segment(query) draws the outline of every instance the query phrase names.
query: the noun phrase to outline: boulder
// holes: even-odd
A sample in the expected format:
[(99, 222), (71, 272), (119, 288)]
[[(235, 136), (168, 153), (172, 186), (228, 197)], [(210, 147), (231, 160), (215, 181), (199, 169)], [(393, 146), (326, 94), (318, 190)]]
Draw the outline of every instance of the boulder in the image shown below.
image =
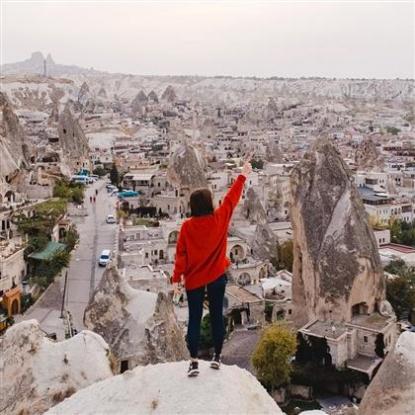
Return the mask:
[(29, 320), (16, 324), (9, 328), (1, 341), (0, 392), (0, 412), (8, 415), (37, 414), (42, 414), (48, 409), (79, 390), (93, 383), (112, 376), (110, 352), (107, 343), (98, 335), (89, 331), (83, 331), (70, 339), (60, 342), (56, 342), (46, 337), (36, 320)]
[(369, 315), (380, 307), (385, 297), (385, 282), (382, 266), (373, 232), (368, 223), (368, 218), (358, 192), (350, 177), (348, 169), (334, 146), (327, 139), (319, 139), (303, 159), (292, 171), (290, 179), (291, 195), (291, 210), (290, 215), (293, 228), (294, 250), (293, 287), (294, 319), (299, 326), (315, 319), (342, 321), (350, 321), (352, 317), (352, 306), (363, 303)]
[(178, 362), (138, 367), (133, 370), (98, 383), (75, 394), (47, 412), (46, 415), (64, 415), (80, 413), (84, 415), (107, 414), (196, 414), (228, 414), (249, 415), (254, 414), (271, 415), (282, 414), (281, 410), (255, 377), (248, 372), (235, 366), (222, 365), (220, 371), (213, 370), (208, 366), (208, 362), (200, 361), (200, 375), (196, 378), (189, 379), (186, 374), (187, 362)]

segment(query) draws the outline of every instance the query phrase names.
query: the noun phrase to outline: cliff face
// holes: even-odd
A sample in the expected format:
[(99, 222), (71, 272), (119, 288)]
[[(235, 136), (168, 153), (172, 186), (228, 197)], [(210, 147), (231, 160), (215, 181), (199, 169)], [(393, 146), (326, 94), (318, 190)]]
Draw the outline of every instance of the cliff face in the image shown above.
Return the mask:
[(156, 294), (144, 291), (133, 289), (118, 272), (116, 268), (111, 265), (105, 272), (85, 311), (84, 321), (86, 326), (103, 337), (109, 344), (112, 352), (119, 363), (124, 360), (128, 360), (129, 368), (150, 363), (154, 363), (179, 360), (187, 358), (187, 351), (182, 332), (178, 324), (171, 302), (164, 293)]
[(0, 412), (8, 415), (34, 414), (41, 414), (75, 392), (93, 383), (112, 376), (109, 348), (103, 339), (96, 334), (88, 331), (83, 331), (70, 339), (62, 342), (55, 342), (45, 337), (36, 320), (29, 320), (15, 325), (7, 330), (1, 345), (1, 355), (2, 365), (0, 369)]
[(405, 332), (400, 335), (393, 351), (388, 354), (378, 372), (368, 387), (359, 408), (359, 415), (413, 415), (415, 406), (415, 333)]
[(291, 192), (291, 217), (293, 229), (294, 247), (293, 286), (294, 319), (300, 326), (317, 317), (323, 320), (350, 321), (352, 316), (352, 306), (361, 303), (366, 303), (368, 312), (372, 313), (385, 297), (385, 281), (374, 235), (368, 224), (367, 215), (356, 188), (350, 179), (348, 170), (334, 146), (326, 140), (320, 139), (315, 144), (313, 148), (293, 170), (290, 178)]
[(255, 378), (248, 372), (235, 366), (221, 365), (220, 373), (209, 368), (207, 362), (200, 361), (200, 374), (198, 378), (186, 379), (187, 362), (170, 363), (138, 367), (133, 370), (94, 385), (74, 395), (60, 404), (48, 411), (46, 415), (63, 415), (80, 413), (84, 415), (107, 414), (214, 414), (267, 414), (271, 415), (283, 414), (275, 402)]

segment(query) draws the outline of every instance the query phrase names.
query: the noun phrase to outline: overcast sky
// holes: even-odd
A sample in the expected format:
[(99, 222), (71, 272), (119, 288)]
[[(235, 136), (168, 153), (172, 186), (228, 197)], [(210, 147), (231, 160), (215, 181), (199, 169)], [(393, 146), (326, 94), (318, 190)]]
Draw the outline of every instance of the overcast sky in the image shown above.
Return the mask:
[(57, 63), (70, 64), (110, 71), (139, 74), (179, 74), (265, 76), (307, 76), (401, 78), (414, 77), (415, 12), (414, 1), (390, 2), (334, 1), (272, 2), (261, 1), (205, 2), (71, 1), (13, 1), (1, 0), (1, 62), (6, 63), (24, 60), (34, 51), (49, 52)]

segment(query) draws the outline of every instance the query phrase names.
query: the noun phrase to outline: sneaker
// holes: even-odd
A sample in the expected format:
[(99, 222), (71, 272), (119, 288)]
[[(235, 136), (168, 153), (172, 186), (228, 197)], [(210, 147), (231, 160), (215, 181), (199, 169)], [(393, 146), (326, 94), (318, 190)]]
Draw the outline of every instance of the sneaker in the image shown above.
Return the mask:
[(195, 377), (199, 374), (198, 363), (197, 361), (190, 361), (189, 367), (188, 370), (188, 377)]
[(210, 362), (210, 367), (214, 369), (219, 369), (220, 367), (221, 362), (220, 355), (217, 355), (215, 354), (212, 359), (211, 364)]

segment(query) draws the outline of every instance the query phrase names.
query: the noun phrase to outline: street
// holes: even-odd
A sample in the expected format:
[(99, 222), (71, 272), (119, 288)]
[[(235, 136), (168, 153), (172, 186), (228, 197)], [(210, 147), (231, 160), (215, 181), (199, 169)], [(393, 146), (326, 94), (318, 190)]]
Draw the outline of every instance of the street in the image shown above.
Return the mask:
[[(113, 251), (117, 224), (106, 224), (106, 215), (115, 213), (116, 196), (111, 197), (105, 188), (105, 183), (102, 179), (95, 183), (88, 186), (85, 192), (85, 205), (88, 211), (88, 215), (83, 217), (70, 217), (76, 226), (80, 237), (79, 244), (72, 253), (70, 264), (68, 269), (65, 302), (65, 309), (71, 312), (73, 319), (73, 327), (79, 331), (84, 329), (83, 320), (84, 310), (93, 291), (101, 279), (105, 268), (98, 266), (98, 258), (100, 253), (104, 248)], [(64, 277), (56, 279), (54, 283), (50, 285), (42, 298), (23, 315), (16, 316), (16, 322), (37, 318), (44, 332), (57, 334), (58, 339), (64, 339), (64, 327), (61, 315), (62, 300), (64, 288)], [(99, 189), (95, 204), (90, 202), (90, 196), (95, 196), (95, 189)]]

